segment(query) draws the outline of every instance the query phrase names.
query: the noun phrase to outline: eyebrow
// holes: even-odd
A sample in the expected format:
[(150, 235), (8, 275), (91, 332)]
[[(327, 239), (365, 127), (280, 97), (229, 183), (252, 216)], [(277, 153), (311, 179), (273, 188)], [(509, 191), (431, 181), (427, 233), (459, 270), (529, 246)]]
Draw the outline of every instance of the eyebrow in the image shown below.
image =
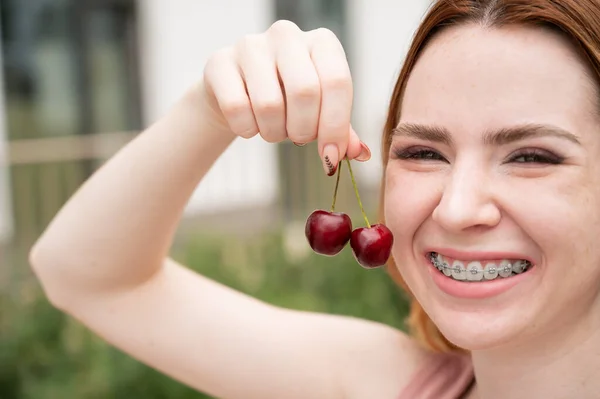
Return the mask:
[[(498, 146), (507, 144), (526, 139), (540, 137), (555, 137), (565, 139), (576, 144), (581, 145), (580, 141), (576, 135), (561, 128), (553, 125), (539, 124), (530, 123), (506, 127), (491, 131), (485, 131), (483, 138), (483, 143), (487, 145), (494, 145)], [(452, 136), (446, 128), (441, 126), (410, 123), (402, 123), (392, 130), (392, 137), (400, 136), (411, 137), (428, 141), (437, 142), (451, 146), (453, 143)]]

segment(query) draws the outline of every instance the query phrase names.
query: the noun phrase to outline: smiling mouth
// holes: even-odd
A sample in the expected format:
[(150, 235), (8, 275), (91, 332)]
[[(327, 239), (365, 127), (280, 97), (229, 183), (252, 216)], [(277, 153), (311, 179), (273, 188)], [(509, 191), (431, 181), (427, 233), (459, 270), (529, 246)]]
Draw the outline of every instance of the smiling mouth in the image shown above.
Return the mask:
[(436, 268), (446, 276), (458, 281), (473, 282), (477, 282), (508, 278), (520, 274), (524, 273), (531, 269), (532, 265), (530, 261), (522, 259), (504, 259), (492, 260), (470, 261), (464, 261), (447, 257), (435, 252), (429, 252), (426, 257), (432, 264)]

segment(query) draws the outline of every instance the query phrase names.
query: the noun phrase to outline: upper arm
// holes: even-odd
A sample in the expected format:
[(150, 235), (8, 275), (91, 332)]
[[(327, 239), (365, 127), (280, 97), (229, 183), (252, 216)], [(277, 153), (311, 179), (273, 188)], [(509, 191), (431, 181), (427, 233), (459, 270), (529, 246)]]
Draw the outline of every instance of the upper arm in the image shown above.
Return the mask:
[[(413, 360), (415, 353), (401, 333), (380, 325), (347, 318), (287, 310), (275, 307), (226, 287), (168, 260), (164, 267), (146, 283), (134, 289), (108, 294), (90, 294), (65, 307), (67, 311), (108, 342), (144, 363), (194, 388), (222, 398), (324, 398), (347, 397), (348, 386), (358, 384), (355, 378), (377, 379), (402, 373)], [(389, 347), (398, 343), (398, 349)]]

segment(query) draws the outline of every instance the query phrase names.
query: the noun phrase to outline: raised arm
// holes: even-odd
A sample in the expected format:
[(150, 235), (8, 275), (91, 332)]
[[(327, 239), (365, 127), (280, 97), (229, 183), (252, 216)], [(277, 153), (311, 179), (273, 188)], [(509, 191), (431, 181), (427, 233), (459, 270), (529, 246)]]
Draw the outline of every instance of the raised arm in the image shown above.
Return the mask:
[(284, 310), (261, 302), (201, 276), (168, 258), (171, 242), (184, 208), (194, 189), (218, 157), (237, 136), (251, 137), (259, 133), (270, 143), (288, 139), (302, 143), (318, 139), (320, 156), (335, 165), (346, 153), (349, 158), (360, 157), (363, 146), (350, 126), (352, 85), (343, 50), (334, 35), (325, 30), (302, 32), (291, 23), (281, 22), (262, 35), (249, 36), (235, 46), (218, 52), (206, 66), (204, 80), (189, 90), (164, 117), (133, 140), (107, 162), (67, 202), (32, 249), (29, 259), (50, 301), (126, 353), (195, 388), (223, 398), (325, 398), (350, 397), (360, 382), (391, 395), (402, 383), (400, 376), (421, 356), (401, 333), (380, 325), (345, 318)]

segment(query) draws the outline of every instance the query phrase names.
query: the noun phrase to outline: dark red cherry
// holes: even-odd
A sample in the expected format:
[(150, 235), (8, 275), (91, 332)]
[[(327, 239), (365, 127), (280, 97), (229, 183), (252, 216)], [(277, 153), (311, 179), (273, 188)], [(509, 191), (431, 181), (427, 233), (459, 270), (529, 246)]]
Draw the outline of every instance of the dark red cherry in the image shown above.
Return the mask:
[(390, 230), (384, 224), (376, 224), (369, 227), (363, 227), (355, 229), (351, 234), (350, 243), (355, 258), (360, 265), (365, 268), (375, 268), (384, 265), (388, 260), (390, 256), (393, 242), (393, 236)]
[(319, 254), (329, 256), (333, 256), (337, 254), (342, 250), (349, 240), (352, 233), (352, 225), (350, 217), (347, 214), (339, 212), (331, 212), (323, 210), (316, 210), (309, 215), (306, 222), (305, 229), (305, 234), (309, 244), (314, 251)]

